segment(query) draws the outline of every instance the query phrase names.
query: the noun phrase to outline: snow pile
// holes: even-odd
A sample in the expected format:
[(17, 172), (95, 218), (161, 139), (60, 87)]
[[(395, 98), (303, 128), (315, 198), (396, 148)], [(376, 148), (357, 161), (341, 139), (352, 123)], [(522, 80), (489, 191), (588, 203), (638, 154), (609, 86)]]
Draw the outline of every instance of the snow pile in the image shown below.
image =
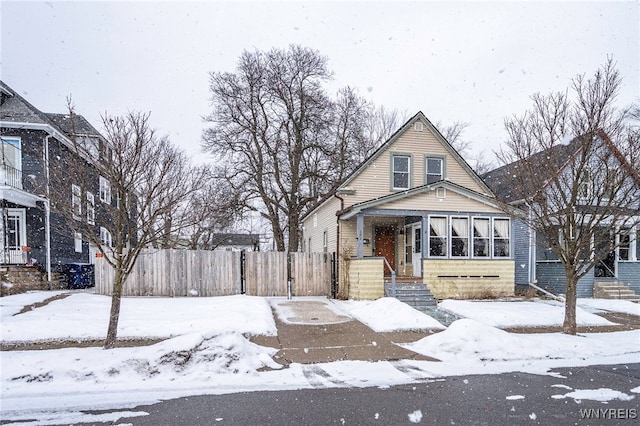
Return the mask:
[[(601, 334), (591, 334), (572, 336), (559, 333), (525, 334), (510, 333), (472, 319), (461, 319), (450, 325), (448, 329), (440, 333), (426, 337), (416, 342), (403, 345), (410, 350), (442, 360), (507, 361), (529, 359), (560, 359), (580, 357), (610, 356), (622, 354), (640, 354), (640, 348), (637, 344), (640, 334), (640, 330)], [(612, 346), (614, 341), (619, 343)], [(620, 336), (629, 336), (625, 339)]]
[[(438, 304), (438, 308), (464, 318), (473, 319), (495, 327), (503, 328), (516, 327), (529, 327), (562, 326), (564, 319), (564, 305), (558, 302), (550, 301), (480, 301), (446, 300)], [(607, 320), (577, 307), (576, 314), (576, 321), (578, 326), (609, 326), (615, 324)]]
[(626, 314), (640, 316), (640, 304), (626, 300), (604, 299), (583, 299), (585, 298), (576, 300), (578, 307), (591, 313), (614, 312), (624, 313)]
[(421, 312), (416, 310), (395, 298), (385, 297), (372, 301), (366, 301), (354, 302), (342, 305), (348, 311), (350, 315), (362, 322), (377, 332), (385, 332), (405, 330), (409, 330), (444, 329), (445, 327), (433, 318)]
[[(122, 299), (118, 333), (118, 338), (169, 338), (184, 334), (201, 332), (216, 333), (235, 331), (243, 334), (260, 335), (276, 335), (277, 331), (269, 304), (265, 298), (251, 296), (237, 295), (235, 296), (190, 298), (165, 298), (131, 297)], [(17, 306), (25, 301), (29, 295), (10, 296), (2, 298), (2, 328), (0, 332), (0, 339), (5, 342), (58, 340), (105, 339), (107, 329), (111, 299), (107, 296), (74, 292), (69, 297), (51, 302), (47, 305), (19, 315), (12, 315), (18, 310)], [(48, 298), (55, 293), (40, 292), (30, 296), (34, 301), (37, 295), (46, 294)]]
[(179, 380), (196, 380), (200, 382), (214, 382), (219, 376), (228, 374), (255, 375), (259, 369), (265, 367), (276, 369), (282, 367), (270, 358), (278, 350), (260, 346), (250, 342), (236, 331), (222, 334), (195, 333), (174, 338), (153, 345), (131, 348), (119, 348), (108, 350), (99, 348), (47, 350), (43, 351), (13, 351), (2, 354), (3, 380), (14, 392), (25, 391), (35, 383), (45, 384), (52, 389), (62, 389), (66, 387), (76, 387), (83, 382), (94, 386), (104, 384), (125, 386), (137, 381), (156, 381), (163, 383)]
[(634, 399), (634, 396), (622, 392), (607, 388), (600, 388), (596, 389), (580, 389), (561, 395), (552, 395), (552, 399), (559, 399), (572, 398), (578, 402), (585, 400), (592, 400), (602, 402), (606, 402), (614, 400), (627, 401)]

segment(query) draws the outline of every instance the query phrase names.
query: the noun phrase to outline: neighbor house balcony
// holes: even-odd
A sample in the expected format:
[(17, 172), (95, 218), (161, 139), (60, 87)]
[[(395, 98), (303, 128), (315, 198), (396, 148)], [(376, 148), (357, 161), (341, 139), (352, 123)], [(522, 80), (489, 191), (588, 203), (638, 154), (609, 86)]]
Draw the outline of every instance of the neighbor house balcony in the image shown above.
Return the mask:
[(20, 170), (6, 164), (0, 164), (0, 200), (4, 200), (9, 202), (28, 207), (36, 207), (36, 201), (45, 201), (44, 197), (34, 194), (23, 187), (24, 179), (24, 173)]

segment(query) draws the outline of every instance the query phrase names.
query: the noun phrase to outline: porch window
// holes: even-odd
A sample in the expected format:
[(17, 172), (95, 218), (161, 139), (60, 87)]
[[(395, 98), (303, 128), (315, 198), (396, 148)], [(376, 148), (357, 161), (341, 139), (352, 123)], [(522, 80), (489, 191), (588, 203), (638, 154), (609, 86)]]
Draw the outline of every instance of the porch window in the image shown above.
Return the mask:
[(510, 223), (509, 219), (499, 219), (495, 218), (493, 222), (494, 226), (494, 257), (510, 257)]
[(105, 203), (111, 204), (111, 186), (109, 181), (105, 178), (101, 176), (100, 175), (99, 180), (100, 200)]
[(490, 252), (489, 250), (490, 242), (490, 232), (489, 223), (490, 223), (488, 218), (473, 218), (473, 243), (474, 241), (473, 256), (476, 257), (488, 257)]
[(407, 226), (406, 228), (405, 226), (405, 263), (409, 265), (412, 261), (413, 248), (412, 243), (412, 238), (411, 236), (412, 232), (412, 228), (411, 226)]
[(621, 229), (619, 235), (619, 243), (618, 252), (619, 260), (627, 261), (632, 259), (630, 258), (631, 252), (631, 230), (627, 228), (625, 229)]
[(422, 249), (422, 241), (421, 243), (422, 229), (420, 228), (415, 228), (414, 231), (414, 237), (415, 241), (414, 250), (415, 253), (421, 253)]
[(427, 157), (425, 162), (426, 164), (426, 184), (429, 184), (443, 180), (443, 171), (444, 159), (440, 157)]
[(461, 218), (453, 217), (451, 220), (451, 255), (455, 257), (467, 257), (469, 254), (469, 233), (468, 218)]
[(87, 201), (87, 223), (91, 225), (95, 225), (95, 198), (93, 194), (89, 192), (86, 193)]
[(393, 177), (393, 189), (399, 190), (409, 189), (410, 165), (410, 157), (406, 155), (395, 155), (392, 157)]
[(72, 211), (74, 219), (79, 220), (81, 217), (82, 210), (81, 195), (81, 188), (73, 183), (72, 186)]
[(429, 250), (429, 255), (435, 257), (446, 257), (448, 244), (447, 237), (448, 232), (447, 227), (447, 217), (430, 217), (430, 227)]

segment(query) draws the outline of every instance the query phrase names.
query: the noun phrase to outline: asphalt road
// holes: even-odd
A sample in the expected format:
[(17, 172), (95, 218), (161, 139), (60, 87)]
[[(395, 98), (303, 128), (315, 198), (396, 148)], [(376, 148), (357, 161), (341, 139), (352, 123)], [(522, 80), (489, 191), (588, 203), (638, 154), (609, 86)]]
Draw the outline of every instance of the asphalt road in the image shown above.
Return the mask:
[[(243, 393), (217, 396), (199, 396), (182, 398), (126, 410), (147, 412), (146, 416), (123, 418), (113, 424), (152, 425), (383, 425), (418, 424), (455, 425), (523, 425), (531, 424), (548, 425), (637, 425), (640, 418), (640, 395), (629, 391), (640, 386), (640, 364), (636, 364), (556, 369), (553, 376), (516, 373), (493, 375), (450, 377), (432, 382), (382, 388), (345, 388)], [(565, 395), (573, 390), (607, 388), (635, 397), (629, 401), (615, 400), (604, 402), (585, 399), (579, 400)]]

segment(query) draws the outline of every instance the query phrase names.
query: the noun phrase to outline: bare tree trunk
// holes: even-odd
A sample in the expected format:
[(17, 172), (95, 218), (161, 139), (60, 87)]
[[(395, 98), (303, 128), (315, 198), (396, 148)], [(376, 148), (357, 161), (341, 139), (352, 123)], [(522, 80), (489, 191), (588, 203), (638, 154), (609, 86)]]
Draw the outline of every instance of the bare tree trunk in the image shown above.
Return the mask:
[(104, 344), (104, 349), (110, 349), (114, 348), (117, 338), (117, 330), (119, 318), (122, 293), (123, 289), (123, 281), (121, 272), (119, 268), (116, 268), (113, 286), (109, 321), (107, 335)]
[(563, 333), (571, 335), (576, 335), (577, 330), (576, 319), (576, 314), (577, 280), (574, 274), (567, 272), (565, 307), (565, 315), (563, 325)]

